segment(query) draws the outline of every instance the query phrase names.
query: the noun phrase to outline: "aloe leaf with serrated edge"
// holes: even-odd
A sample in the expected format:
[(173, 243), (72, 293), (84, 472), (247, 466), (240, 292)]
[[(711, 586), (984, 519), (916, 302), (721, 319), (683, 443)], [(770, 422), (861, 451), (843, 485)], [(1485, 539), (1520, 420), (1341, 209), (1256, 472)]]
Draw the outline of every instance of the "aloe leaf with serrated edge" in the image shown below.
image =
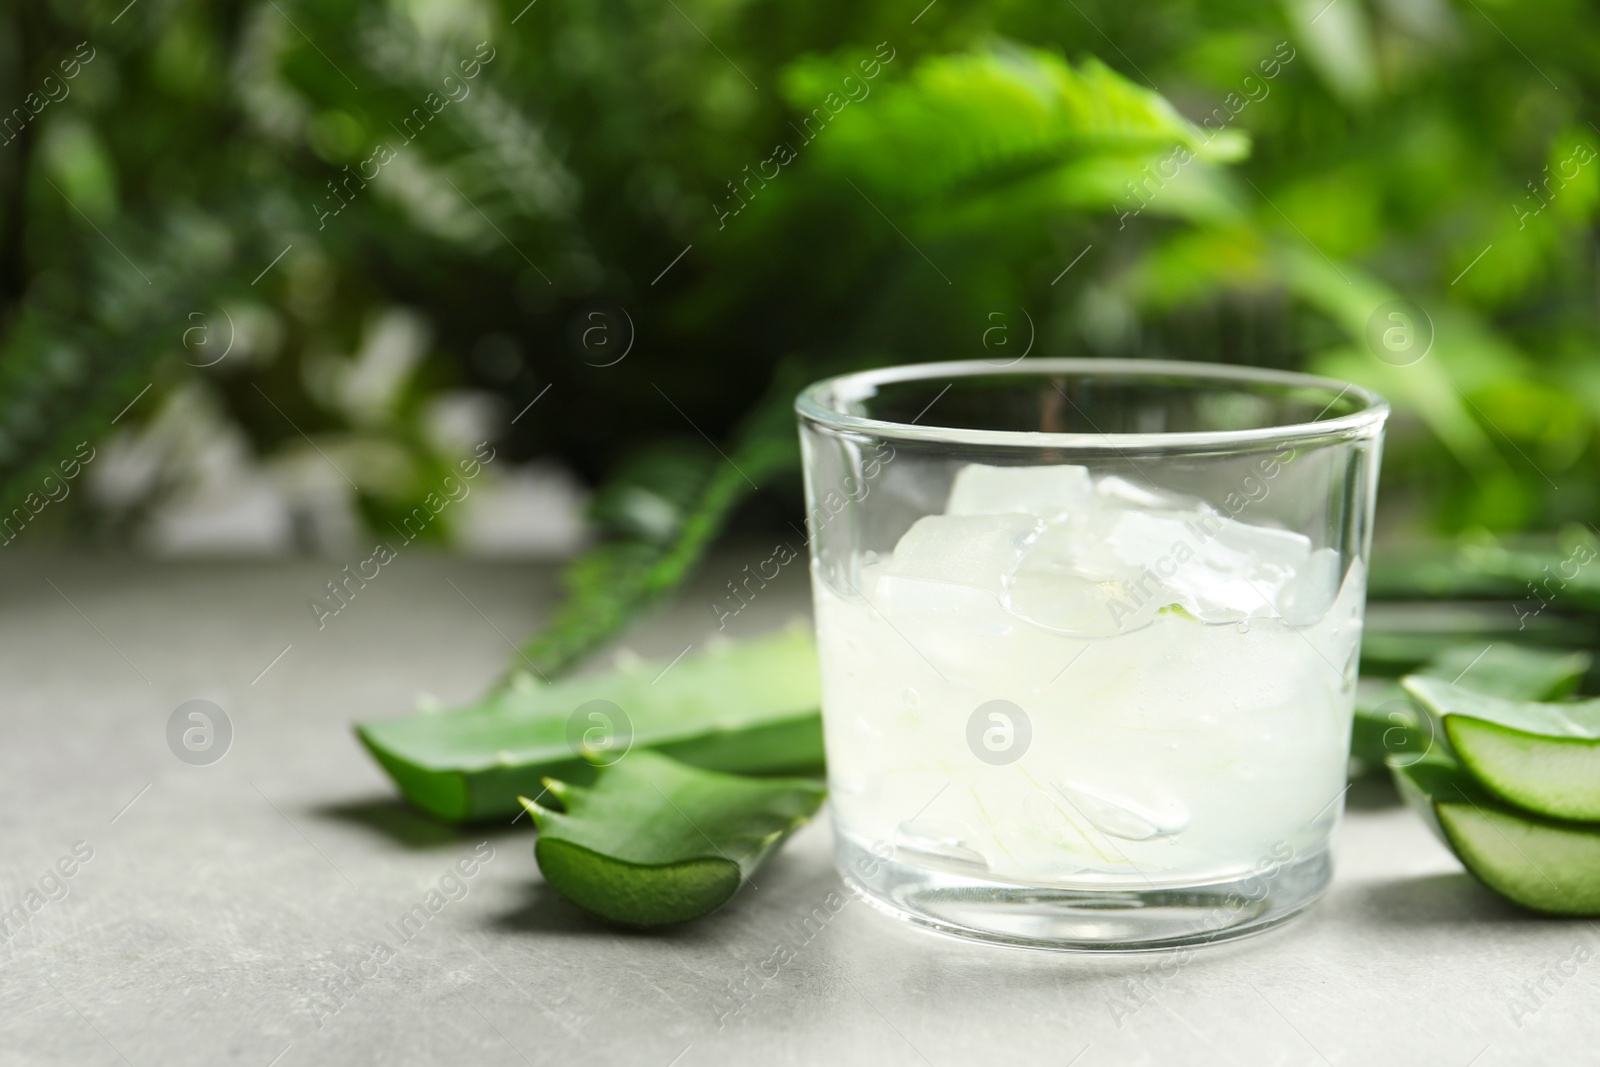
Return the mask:
[(547, 883), (579, 907), (615, 922), (641, 928), (673, 924), (701, 917), (725, 904), (789, 834), (809, 820), (823, 802), (826, 790), (820, 781), (800, 778), (774, 779), (748, 778), (697, 769), (650, 751), (635, 751), (614, 765), (600, 768), (591, 787), (547, 779), (545, 789), (555, 803), (520, 798), (539, 829), (534, 854)]
[(810, 628), (796, 625), (771, 636), (740, 642), (725, 642), (687, 654), (675, 662), (640, 662), (596, 675), (570, 677), (547, 684), (528, 684), (497, 692), (466, 708), (359, 723), (357, 735), (413, 804), (441, 818), (461, 822), (515, 813), (519, 794), (535, 795), (546, 775), (584, 782), (594, 776), (584, 751), (613, 759), (632, 748), (658, 748), (685, 762), (710, 769), (750, 774), (820, 774), (823, 761), (816, 654)]
[(1399, 791), (1474, 877), (1498, 894), (1525, 907), (1548, 914), (1574, 916), (1600, 914), (1600, 824), (1559, 821), (1516, 810), (1482, 788), (1464, 768), (1444, 754), (1436, 751), (1412, 763), (1399, 756), (1390, 761)]
[[(1464, 644), (1441, 650), (1418, 674), (1453, 681), (1480, 693), (1517, 700), (1546, 700), (1572, 693), (1592, 661), (1588, 653), (1556, 651), (1503, 644)], [(1356, 700), (1351, 755), (1371, 766), (1381, 766), (1388, 756), (1428, 750), (1434, 734), (1398, 684), (1385, 681), (1365, 682)]]
[(1508, 700), (1451, 685), (1441, 679), (1412, 676), (1402, 682), (1408, 693), (1425, 709), (1462, 763), (1485, 787), (1510, 804), (1535, 813), (1563, 819), (1600, 820), (1600, 699), (1565, 703)]

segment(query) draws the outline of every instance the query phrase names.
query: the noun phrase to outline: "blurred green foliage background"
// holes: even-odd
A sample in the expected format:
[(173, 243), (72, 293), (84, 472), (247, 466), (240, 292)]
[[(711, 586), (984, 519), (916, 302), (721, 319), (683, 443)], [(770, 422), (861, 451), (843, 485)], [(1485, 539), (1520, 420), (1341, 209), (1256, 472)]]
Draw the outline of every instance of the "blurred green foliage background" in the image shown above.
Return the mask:
[[(1593, 226), (1600, 190), (1592, 96), (1600, 69), (1600, 11), (1585, 5), (1436, 0), (1242, 2), (777, 4), (768, 0), (334, 0), (41, 2), (0, 13), (0, 514), (28, 509), (28, 540), (134, 541), (173, 501), (271, 491), (291, 547), (339, 547), (408, 514), (481, 439), (493, 440), (497, 478), (533, 460), (603, 486), (592, 511), (605, 543), (574, 580), (623, 591), (607, 612), (666, 589), (731, 515), (756, 523), (798, 512), (787, 400), (797, 383), (841, 366), (926, 359), (1134, 355), (1304, 368), (1377, 386), (1395, 405), (1382, 489), (1386, 538), (1551, 530), (1595, 512), (1600, 395)], [(98, 451), (66, 497), (32, 508), (84, 440)], [(753, 465), (754, 498), (709, 442)], [(457, 518), (447, 510), (425, 536), (451, 539)]]

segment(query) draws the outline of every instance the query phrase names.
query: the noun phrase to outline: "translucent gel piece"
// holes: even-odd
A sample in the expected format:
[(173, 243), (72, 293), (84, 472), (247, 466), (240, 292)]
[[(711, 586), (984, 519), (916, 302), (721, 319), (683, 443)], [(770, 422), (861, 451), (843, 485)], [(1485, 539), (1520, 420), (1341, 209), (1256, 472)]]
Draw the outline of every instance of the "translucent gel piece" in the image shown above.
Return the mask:
[(885, 571), (898, 577), (965, 585), (999, 594), (1027, 549), (1043, 529), (1043, 524), (1031, 515), (1014, 514), (995, 516), (929, 516), (917, 521), (900, 540)]
[(1180, 800), (1157, 790), (1144, 788), (1138, 796), (1080, 782), (1060, 782), (1056, 787), (1090, 824), (1106, 835), (1132, 841), (1144, 841), (1160, 837), (1169, 837), (1181, 833), (1189, 823), (1189, 812)]
[(983, 853), (969, 843), (970, 830), (958, 820), (929, 817), (922, 817), (913, 821), (901, 823), (895, 832), (894, 846), (897, 852), (903, 851), (915, 854), (915, 861), (926, 864), (958, 868), (968, 872), (987, 870), (988, 864)]
[(969, 464), (956, 474), (946, 512), (950, 515), (998, 515), (1012, 513), (1030, 514), (1049, 521), (1056, 521), (1096, 505), (1094, 486), (1087, 467), (1069, 465), (1004, 467)]

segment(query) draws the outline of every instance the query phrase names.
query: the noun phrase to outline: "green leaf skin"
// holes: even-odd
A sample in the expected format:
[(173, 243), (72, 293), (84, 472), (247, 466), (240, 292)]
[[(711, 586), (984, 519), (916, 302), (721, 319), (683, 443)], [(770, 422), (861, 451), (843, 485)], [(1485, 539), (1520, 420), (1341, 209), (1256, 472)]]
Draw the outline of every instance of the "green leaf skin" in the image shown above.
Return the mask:
[[(1588, 653), (1547, 650), (1503, 644), (1465, 643), (1443, 649), (1418, 672), (1433, 679), (1462, 680), (1462, 684), (1477, 692), (1517, 700), (1550, 700), (1573, 692), (1592, 661)], [(1351, 755), (1371, 767), (1382, 767), (1386, 757), (1407, 752), (1425, 752), (1438, 734), (1435, 723), (1424, 722), (1399, 685), (1386, 681), (1364, 679), (1356, 699)]]
[[(1556, 538), (1518, 539), (1509, 543), (1430, 544), (1387, 552), (1375, 564), (1368, 579), (1369, 597), (1376, 599), (1470, 599), (1519, 603), (1519, 626), (1537, 620), (1538, 614), (1522, 618), (1522, 611), (1532, 611), (1548, 599), (1559, 610), (1600, 611), (1600, 574), (1586, 565), (1600, 553), (1600, 543), (1582, 523), (1564, 528)], [(1505, 610), (1497, 604), (1496, 615)]]
[(682, 923), (705, 915), (723, 905), (787, 836), (813, 816), (826, 796), (822, 782), (808, 779), (754, 779), (696, 769), (650, 751), (635, 751), (614, 765), (600, 769), (590, 788), (549, 779), (544, 786), (565, 811), (520, 798), (539, 829), (534, 854), (547, 883), (579, 907), (613, 922), (640, 928)]
[(1361, 764), (1360, 774), (1384, 768), (1384, 760), (1393, 754), (1425, 751), (1427, 738), (1425, 731), (1419, 728), (1418, 716), (1400, 687), (1391, 681), (1362, 679), (1356, 696), (1351, 738), (1351, 757)]
[(1447, 679), (1475, 692), (1513, 700), (1544, 701), (1559, 699), (1575, 692), (1592, 659), (1589, 653), (1538, 649), (1503, 643), (1461, 644), (1441, 651), (1419, 673), (1433, 678)]
[(1492, 645), (1496, 656), (1502, 647), (1533, 648), (1561, 651), (1600, 646), (1600, 620), (1592, 616), (1559, 615), (1553, 611), (1519, 621), (1504, 600), (1487, 607), (1480, 602), (1452, 601), (1385, 602), (1369, 599), (1361, 653), (1361, 676), (1398, 678), (1418, 671), (1442, 653), (1454, 648), (1472, 649), (1472, 656)]
[[(632, 748), (660, 748), (680, 760), (703, 768), (746, 774), (820, 774), (823, 760), (819, 686), (814, 645), (809, 627), (794, 627), (765, 638), (693, 651), (675, 663), (641, 663), (592, 676), (566, 678), (550, 684), (512, 687), (459, 710), (423, 713), (359, 724), (356, 734), (412, 804), (447, 821), (472, 821), (516, 813), (518, 794), (537, 795), (546, 776), (582, 784), (593, 780), (594, 772), (572, 740), (569, 720), (586, 701), (607, 700), (623, 710), (631, 727)], [(619, 730), (617, 746), (601, 754), (614, 757), (626, 747)]]
[(1459, 759), (1482, 784), (1505, 801), (1534, 813), (1562, 819), (1600, 820), (1600, 699), (1559, 704), (1517, 701), (1475, 693), (1433, 678), (1409, 677), (1402, 684), (1439, 725)]
[(1400, 792), (1474, 877), (1498, 894), (1533, 911), (1560, 916), (1591, 916), (1600, 914), (1600, 825), (1547, 819), (1510, 808), (1477, 784), (1463, 767), (1437, 751), (1407, 766), (1403, 756), (1390, 762)]

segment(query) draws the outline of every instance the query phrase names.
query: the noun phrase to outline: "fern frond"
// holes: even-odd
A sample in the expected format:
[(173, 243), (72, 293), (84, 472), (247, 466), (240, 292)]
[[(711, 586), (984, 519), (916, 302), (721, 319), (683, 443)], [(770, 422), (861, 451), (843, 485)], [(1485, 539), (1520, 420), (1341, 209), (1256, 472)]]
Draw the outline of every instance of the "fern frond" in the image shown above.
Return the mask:
[(1242, 157), (1249, 143), (1236, 131), (1211, 132), (1189, 122), (1158, 93), (1134, 84), (1093, 58), (1074, 66), (1045, 51), (1007, 47), (980, 52), (927, 58), (898, 80), (892, 63), (884, 68), (884, 76), (859, 103), (845, 103), (839, 88), (852, 68), (832, 61), (811, 60), (791, 68), (784, 82), (785, 96), (794, 107), (829, 122), (815, 133), (819, 163), (875, 192), (907, 201), (926, 201), (1033, 174), (1096, 155), (1142, 158), (1182, 148), (1201, 161), (1227, 162)]

